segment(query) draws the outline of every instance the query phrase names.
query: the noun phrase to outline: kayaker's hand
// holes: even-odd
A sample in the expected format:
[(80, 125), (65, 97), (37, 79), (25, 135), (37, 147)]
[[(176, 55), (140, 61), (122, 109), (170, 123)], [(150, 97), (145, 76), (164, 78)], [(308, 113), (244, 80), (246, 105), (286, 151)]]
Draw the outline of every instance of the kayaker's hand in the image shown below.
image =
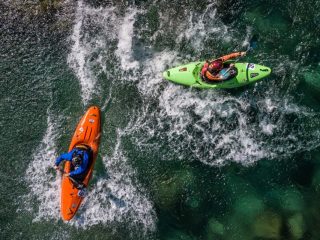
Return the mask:
[(65, 173), (65, 176), (68, 177), (70, 176), (70, 173)]
[(59, 169), (60, 171), (59, 166), (56, 165), (54, 166), (55, 170), (59, 171)]
[(246, 52), (241, 52), (241, 56), (245, 56), (246, 54)]

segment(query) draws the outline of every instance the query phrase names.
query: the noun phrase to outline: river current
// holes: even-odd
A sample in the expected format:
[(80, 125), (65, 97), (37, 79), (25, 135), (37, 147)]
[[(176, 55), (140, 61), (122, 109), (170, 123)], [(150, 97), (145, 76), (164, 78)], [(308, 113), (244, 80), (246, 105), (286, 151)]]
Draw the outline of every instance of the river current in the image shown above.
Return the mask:
[[(273, 1), (168, 0), (120, 1), (85, 0), (73, 1), (11, 1), (0, 1), (1, 78), (0, 123), (1, 134), (0, 239), (7, 239), (245, 239), (319, 239), (320, 233), (320, 107), (320, 2), (315, 0)], [(64, 223), (60, 217), (60, 176), (52, 169), (56, 156), (66, 151), (77, 122), (90, 105), (100, 106), (102, 113), (102, 136), (99, 153), (88, 194), (74, 219)], [(162, 71), (189, 62), (214, 58), (236, 51), (245, 51), (252, 35), (259, 35), (257, 47), (240, 61), (257, 63), (272, 68), (272, 75), (254, 85), (232, 90), (200, 90), (172, 84), (162, 78)]]

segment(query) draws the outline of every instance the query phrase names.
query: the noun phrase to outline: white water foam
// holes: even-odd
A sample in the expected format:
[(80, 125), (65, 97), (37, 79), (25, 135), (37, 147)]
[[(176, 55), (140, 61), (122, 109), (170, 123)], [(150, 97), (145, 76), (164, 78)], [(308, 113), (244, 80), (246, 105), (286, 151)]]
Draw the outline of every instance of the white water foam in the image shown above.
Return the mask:
[[(71, 52), (68, 57), (68, 64), (75, 73), (79, 80), (81, 87), (83, 104), (87, 104), (90, 99), (91, 99), (93, 92), (99, 94), (99, 89), (96, 89), (97, 77), (101, 72), (107, 73), (106, 64), (106, 60), (108, 53), (107, 43), (105, 39), (113, 40), (116, 37), (113, 35), (115, 24), (113, 23), (117, 20), (113, 7), (95, 9), (84, 4), (83, 1), (78, 1), (78, 5), (76, 14), (76, 18), (71, 39), (73, 43), (71, 50)], [(92, 59), (95, 55), (99, 56), (93, 62)], [(100, 23), (99, 25), (95, 25), (96, 21)]]
[(126, 71), (128, 70), (137, 68), (139, 65), (139, 63), (133, 59), (132, 52), (132, 44), (133, 28), (137, 11), (136, 9), (128, 9), (125, 15), (122, 23), (119, 29), (118, 38), (118, 43), (116, 53), (119, 58), (120, 58), (121, 64), (121, 68)]
[(139, 80), (138, 87), (139, 89), (142, 94), (149, 97), (152, 96), (157, 97), (159, 88), (163, 81), (162, 75), (162, 71), (164, 71), (165, 67), (169, 65), (176, 64), (176, 59), (177, 53), (173, 51), (162, 51), (164, 52), (154, 54), (152, 59), (149, 59), (144, 65), (142, 74), (138, 77), (140, 81)]
[[(97, 88), (97, 77), (101, 73), (105, 73), (111, 81), (118, 75), (124, 79), (132, 81), (132, 74), (125, 74), (125, 71), (131, 70), (135, 70), (139, 68), (139, 62), (134, 59), (132, 53), (132, 39), (136, 14), (141, 12), (134, 8), (127, 9), (124, 17), (120, 17), (115, 7), (95, 8), (87, 6), (83, 1), (79, 1), (76, 14), (76, 18), (71, 39), (73, 43), (68, 59), (68, 63), (75, 73), (79, 80), (81, 87), (83, 103), (86, 105), (92, 97), (93, 93), (99, 94), (100, 89)], [(110, 59), (114, 59), (114, 53), (120, 61), (120, 66), (123, 71), (117, 71), (110, 74), (108, 64), (118, 65)], [(117, 48), (115, 52), (113, 46), (117, 41)]]
[[(208, 4), (204, 12), (200, 15), (197, 13), (191, 12), (186, 23), (188, 24), (184, 27), (180, 26), (181, 32), (177, 38), (180, 43), (182, 39), (192, 40), (191, 41), (192, 46), (199, 51), (200, 50), (206, 47), (203, 43), (206, 39), (215, 35), (215, 38), (228, 42), (231, 39), (228, 35), (228, 27), (222, 23), (222, 22), (217, 16), (217, 10), (214, 3), (210, 3), (212, 4)], [(208, 26), (208, 20), (210, 23)]]
[[(221, 91), (201, 92), (175, 85), (168, 84), (158, 96), (159, 104), (159, 109), (154, 110), (146, 107), (131, 130), (132, 138), (141, 149), (159, 149), (159, 145), (152, 146), (148, 144), (155, 141), (162, 142), (166, 141), (170, 146), (170, 151), (176, 153), (181, 160), (186, 158), (197, 159), (205, 164), (214, 165), (224, 164), (230, 161), (235, 161), (246, 165), (264, 158), (278, 158), (291, 155), (302, 150), (312, 149), (319, 146), (319, 131), (308, 131), (309, 123), (318, 124), (311, 119), (319, 117), (316, 113), (312, 113), (309, 109), (290, 103), (285, 99), (271, 101), (268, 94), (258, 98), (259, 104), (253, 104), (252, 99), (248, 99), (244, 95), (236, 97)], [(302, 124), (298, 128), (292, 128), (291, 123), (286, 120), (286, 116), (294, 115), (297, 120), (301, 119)], [(298, 142), (300, 138), (308, 139), (306, 144)], [(253, 116), (252, 107), (256, 112)], [(304, 118), (308, 121), (303, 123)], [(276, 99), (277, 95), (272, 97)]]
[(48, 111), (47, 124), (47, 129), (42, 141), (33, 156), (33, 159), (30, 164), (26, 172), (26, 180), (29, 184), (31, 192), (29, 196), (25, 197), (29, 200), (36, 196), (36, 199), (39, 203), (37, 213), (34, 221), (40, 221), (43, 219), (51, 219), (58, 220), (60, 215), (60, 211), (59, 207), (60, 201), (60, 175), (51, 175), (50, 171), (54, 172), (53, 167), (56, 156), (56, 148), (55, 141), (57, 137), (58, 133), (56, 131), (57, 127), (57, 123), (52, 120), (57, 117), (53, 116)]
[[(256, 140), (246, 116), (245, 112), (249, 106), (248, 102), (216, 92), (206, 93), (201, 93), (200, 97), (198, 93), (188, 89), (183, 89), (179, 86), (168, 86), (159, 97), (159, 106), (161, 109), (158, 115), (161, 119), (165, 119), (170, 122), (167, 124), (160, 124), (152, 131), (148, 131), (149, 137), (154, 137), (154, 133), (166, 129), (166, 137), (173, 146), (175, 150), (183, 156), (183, 152), (186, 147), (193, 152), (194, 157), (207, 164), (221, 164), (229, 160), (248, 163), (256, 159), (260, 159), (266, 155), (265, 151), (259, 149), (259, 144)], [(185, 140), (179, 143), (175, 140), (180, 136)], [(228, 125), (236, 125), (232, 129), (228, 130)], [(205, 150), (199, 146), (209, 146)], [(195, 123), (194, 116), (198, 119)], [(145, 119), (142, 121), (149, 121)]]
[(73, 29), (73, 33), (71, 38), (74, 43), (72, 47), (70, 55), (68, 57), (68, 62), (70, 66), (74, 71), (78, 78), (80, 82), (82, 90), (82, 95), (84, 103), (88, 101), (93, 90), (95, 82), (94, 82), (90, 72), (88, 72), (85, 66), (86, 62), (85, 56), (86, 56), (88, 51), (81, 43), (81, 29), (83, 21), (83, 2), (79, 0), (76, 15), (76, 22)]

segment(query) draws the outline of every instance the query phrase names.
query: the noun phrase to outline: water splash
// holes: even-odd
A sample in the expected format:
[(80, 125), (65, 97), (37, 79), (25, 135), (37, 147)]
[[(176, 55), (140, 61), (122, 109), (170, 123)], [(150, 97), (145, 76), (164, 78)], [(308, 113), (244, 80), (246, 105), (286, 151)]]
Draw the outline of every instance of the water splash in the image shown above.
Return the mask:
[(144, 96), (151, 97), (151, 96), (158, 97), (158, 91), (160, 87), (163, 82), (162, 74), (161, 73), (165, 68), (167, 66), (171, 64), (175, 64), (176, 60), (177, 52), (171, 51), (162, 51), (164, 52), (154, 54), (152, 59), (147, 59), (149, 60), (145, 62), (143, 66), (143, 70), (140, 76), (135, 75), (135, 79), (136, 78), (140, 79), (138, 86), (140, 93), (144, 95)]
[[(229, 31), (227, 26), (223, 24), (221, 20), (217, 16), (217, 10), (214, 3), (212, 3), (207, 5), (207, 6), (203, 13), (199, 15), (199, 13), (193, 12), (189, 15), (188, 19), (185, 26), (181, 26), (185, 23), (179, 23), (182, 25), (178, 28), (181, 29), (180, 33), (177, 38), (180, 43), (184, 39), (188, 40), (194, 49), (201, 50), (207, 47), (203, 43), (207, 40), (213, 36), (218, 40), (219, 38), (223, 41), (230, 41)], [(209, 20), (210, 24), (207, 24)]]
[[(75, 73), (79, 80), (81, 88), (83, 104), (86, 105), (94, 93), (99, 95), (99, 89), (96, 88), (97, 78), (99, 74), (107, 72), (106, 63), (108, 55), (108, 49), (107, 47), (108, 43), (105, 39), (112, 41), (114, 37), (111, 33), (115, 31), (113, 29), (115, 26), (116, 17), (113, 7), (95, 9), (84, 4), (83, 1), (79, 1), (77, 7), (76, 18), (71, 39), (73, 43), (71, 48), (71, 52), (68, 56), (68, 64)], [(99, 26), (94, 24), (99, 21)]]
[(119, 58), (120, 58), (121, 64), (122, 69), (126, 71), (128, 70), (137, 68), (139, 65), (139, 63), (133, 59), (132, 52), (132, 44), (133, 28), (137, 11), (136, 9), (128, 9), (125, 15), (122, 23), (119, 29), (118, 38), (118, 43), (116, 53)]
[(76, 22), (73, 29), (73, 33), (71, 39), (75, 43), (72, 47), (70, 55), (68, 57), (68, 63), (73, 70), (76, 74), (80, 82), (82, 89), (82, 96), (85, 104), (89, 99), (94, 87), (94, 83), (91, 76), (90, 72), (87, 71), (86, 66), (86, 60), (85, 56), (87, 55), (88, 51), (81, 43), (81, 29), (83, 22), (83, 2), (79, 0), (76, 15)]
[(57, 122), (52, 121), (58, 117), (52, 115), (48, 110), (47, 115), (47, 129), (45, 134), (40, 144), (33, 155), (33, 159), (30, 164), (26, 172), (25, 178), (29, 185), (31, 192), (27, 197), (29, 199), (35, 198), (39, 203), (36, 217), (35, 217), (34, 221), (40, 221), (43, 219), (51, 219), (58, 220), (60, 216), (60, 175), (53, 176), (50, 171), (54, 172), (53, 167), (57, 152), (55, 142), (57, 138), (58, 134), (57, 129)]

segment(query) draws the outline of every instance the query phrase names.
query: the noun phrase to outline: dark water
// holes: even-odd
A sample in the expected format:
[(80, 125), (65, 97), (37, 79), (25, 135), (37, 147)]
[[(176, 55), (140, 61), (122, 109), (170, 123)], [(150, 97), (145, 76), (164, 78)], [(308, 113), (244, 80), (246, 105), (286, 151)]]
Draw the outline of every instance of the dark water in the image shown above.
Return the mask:
[[(1, 77), (0, 126), (1, 132), (0, 239), (254, 239), (319, 239), (320, 232), (320, 120), (319, 104), (320, 98), (320, 2), (315, 0), (301, 1), (156, 1), (23, 1), (0, 1)], [(62, 152), (66, 151), (77, 122), (86, 109), (93, 104), (101, 107), (103, 119), (103, 136), (89, 194), (74, 219), (67, 224), (60, 219), (59, 204), (59, 190), (60, 178), (52, 168), (55, 158)], [(161, 72), (168, 68), (192, 61), (220, 56), (235, 51), (245, 50), (248, 40), (255, 34), (259, 34), (258, 47), (243, 60), (270, 66), (273, 70), (272, 76), (254, 85), (234, 90), (198, 90), (175, 85), (162, 79)]]

